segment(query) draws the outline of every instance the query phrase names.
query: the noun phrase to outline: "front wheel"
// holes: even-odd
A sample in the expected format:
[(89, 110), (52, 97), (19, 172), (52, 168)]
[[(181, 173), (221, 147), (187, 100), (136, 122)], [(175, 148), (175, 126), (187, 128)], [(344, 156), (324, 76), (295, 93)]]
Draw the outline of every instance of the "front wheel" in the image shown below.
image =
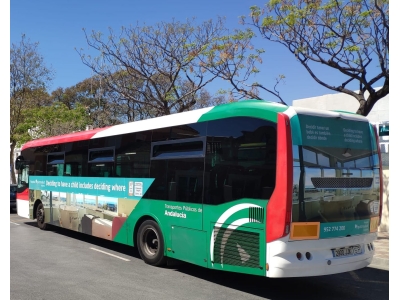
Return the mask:
[(45, 218), (45, 214), (44, 207), (42, 203), (40, 203), (37, 207), (36, 211), (37, 225), (40, 229), (45, 230), (46, 228)]
[(165, 264), (167, 259), (164, 255), (164, 241), (163, 236), (161, 230), (159, 226), (155, 221), (151, 220), (146, 220), (140, 225), (137, 236), (137, 246), (140, 256), (145, 263), (155, 266), (161, 266)]

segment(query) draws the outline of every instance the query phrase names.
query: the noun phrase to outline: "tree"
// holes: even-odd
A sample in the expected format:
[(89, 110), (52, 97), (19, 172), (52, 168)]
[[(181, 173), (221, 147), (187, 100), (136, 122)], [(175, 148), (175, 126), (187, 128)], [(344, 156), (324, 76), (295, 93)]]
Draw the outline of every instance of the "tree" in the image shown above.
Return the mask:
[(101, 85), (101, 80), (99, 76), (93, 76), (82, 81), (71, 87), (65, 88), (59, 88), (52, 92), (51, 96), (53, 101), (63, 103), (70, 110), (75, 109), (77, 105), (81, 105), (85, 107), (89, 118), (87, 120), (89, 124), (96, 128), (98, 128), (123, 123), (119, 120), (119, 116), (123, 113), (110, 101), (108, 93)]
[[(256, 27), (265, 39), (284, 45), (306, 69), (315, 81), (328, 89), (353, 96), (359, 103), (358, 114), (367, 116), (377, 101), (389, 94), (389, 0), (329, 0), (325, 1), (319, 0), (271, 0), (264, 9), (254, 6), (250, 8), (251, 25)], [(337, 84), (323, 79), (315, 70), (316, 64), (321, 64), (329, 69), (340, 73), (342, 80)], [(354, 91), (348, 87), (355, 83), (359, 90)], [(382, 87), (376, 91), (373, 86), (382, 82)], [(242, 21), (245, 25), (245, 17)]]
[[(164, 22), (151, 26), (136, 26), (127, 28), (123, 27), (120, 34), (116, 35), (110, 27), (107, 39), (99, 32), (92, 31), (90, 35), (83, 29), (88, 45), (100, 55), (96, 57), (84, 54), (82, 49), (78, 52), (84, 64), (91, 68), (94, 73), (100, 76), (103, 88), (109, 93), (114, 92), (114, 100), (124, 103), (131, 113), (127, 116), (129, 120), (135, 120), (139, 117), (167, 115), (176, 112), (186, 111), (195, 106), (199, 98), (198, 94), (209, 83), (219, 76), (216, 74), (207, 73), (203, 63), (206, 59), (206, 54), (214, 39), (224, 34), (223, 20), (219, 19), (215, 22), (207, 21), (198, 26), (193, 25), (193, 20), (182, 23), (175, 21), (168, 23)], [(135, 109), (140, 109), (141, 115), (135, 115)]]
[(259, 94), (260, 88), (278, 98), (281, 103), (286, 104), (280, 96), (277, 86), (284, 78), (283, 74), (277, 77), (273, 88), (269, 88), (257, 82), (249, 82), (259, 71), (257, 65), (262, 63), (261, 55), (265, 52), (263, 49), (255, 49), (252, 42), (256, 35), (249, 29), (243, 30), (234, 30), (233, 34), (229, 34), (215, 38), (211, 46), (207, 48), (205, 59), (201, 62), (204, 69), (208, 72), (230, 83), (231, 87), (229, 90), (220, 90), (220, 95), (229, 94), (229, 101), (235, 101), (246, 98), (262, 100)]
[(89, 123), (88, 116), (86, 109), (84, 106), (78, 103), (73, 109), (69, 109), (64, 103), (58, 102), (53, 102), (51, 105), (31, 108), (25, 112), (25, 121), (23, 124), (25, 134), (25, 139), (22, 139), (23, 142), (33, 139), (41, 138), (65, 134), (73, 132), (85, 130), (86, 125)]
[(39, 55), (38, 48), (39, 43), (32, 43), (23, 33), (19, 44), (12, 44), (10, 50), (10, 153), (11, 177), (14, 184), (15, 182), (14, 157), (13, 159), (14, 150), (17, 145), (20, 136), (25, 134), (23, 128), (24, 119), (26, 110), (36, 106), (37, 107), (42, 105), (48, 103), (48, 99), (47, 88), (53, 77), (53, 71), (45, 65), (43, 56)]

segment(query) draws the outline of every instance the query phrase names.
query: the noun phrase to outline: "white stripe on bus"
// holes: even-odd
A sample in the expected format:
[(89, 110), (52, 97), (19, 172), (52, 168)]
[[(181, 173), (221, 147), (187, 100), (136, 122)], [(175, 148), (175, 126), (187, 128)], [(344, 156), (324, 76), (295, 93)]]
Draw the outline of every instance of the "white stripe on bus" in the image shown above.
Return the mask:
[(96, 139), (98, 138), (112, 136), (135, 132), (140, 132), (153, 129), (169, 127), (188, 124), (192, 123), (196, 123), (201, 116), (206, 113), (210, 111), (213, 107), (209, 107), (186, 112), (172, 114), (150, 119), (143, 120), (127, 123), (116, 125), (99, 132), (93, 135), (92, 139)]
[(250, 203), (241, 203), (231, 207), (222, 214), (217, 221), (211, 234), (210, 241), (210, 256), (212, 264), (213, 266), (214, 256), (214, 237), (216, 237), (218, 233), (220, 228), (225, 222), (225, 221), (235, 213), (241, 210), (250, 208), (251, 207), (256, 207), (261, 208), (261, 206)]

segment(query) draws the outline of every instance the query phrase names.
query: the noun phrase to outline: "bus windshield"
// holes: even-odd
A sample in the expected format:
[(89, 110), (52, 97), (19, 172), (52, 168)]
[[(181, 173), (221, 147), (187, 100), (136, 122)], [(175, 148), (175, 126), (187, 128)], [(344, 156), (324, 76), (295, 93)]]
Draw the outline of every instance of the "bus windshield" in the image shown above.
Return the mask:
[[(329, 147), (306, 147), (297, 146), (293, 147), (294, 159), (293, 211), (292, 221), (307, 221), (330, 222), (349, 221), (370, 218), (379, 214), (379, 179), (378, 158), (377, 154), (370, 151), (356, 151), (352, 152), (348, 149), (337, 148)], [(340, 156), (346, 159), (341, 160)], [(303, 206), (298, 204), (303, 202)]]
[(377, 148), (371, 141), (375, 140), (374, 131), (367, 122), (359, 122), (351, 119), (331, 118), (322, 119), (316, 116), (299, 115), (299, 130), (302, 134), (294, 137), (293, 154), (293, 187), (292, 222), (317, 222), (324, 223), (368, 220), (379, 215), (380, 199), (380, 177), (379, 160)]

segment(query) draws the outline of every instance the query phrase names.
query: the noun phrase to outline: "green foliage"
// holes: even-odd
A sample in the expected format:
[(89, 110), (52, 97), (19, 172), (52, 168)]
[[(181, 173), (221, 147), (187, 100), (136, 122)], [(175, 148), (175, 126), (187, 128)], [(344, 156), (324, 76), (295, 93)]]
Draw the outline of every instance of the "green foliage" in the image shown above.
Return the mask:
[(360, 17), (365, 18), (371, 15), (372, 13), (372, 11), (368, 10), (367, 11), (361, 12), (359, 15)]
[(263, 17), (262, 24), (260, 24), (264, 27), (268, 27), (274, 25), (275, 25), (275, 20), (272, 16), (268, 16), (264, 18)]
[(55, 102), (48, 106), (35, 107), (27, 110), (24, 113), (25, 121), (18, 126), (17, 131), (19, 134), (19, 145), (33, 139), (46, 137), (70, 133), (76, 131), (84, 130), (89, 121), (85, 107), (79, 104), (74, 109), (70, 109), (64, 104), (60, 102)]
[(360, 49), (359, 47), (355, 45), (353, 45), (345, 47), (345, 50), (351, 52), (356, 52), (360, 50)]
[(32, 42), (23, 34), (19, 43), (11, 45), (10, 52), (10, 145), (21, 145), (28, 137), (27, 129), (30, 127), (25, 118), (28, 110), (45, 105), (49, 103), (47, 88), (53, 78), (54, 72), (50, 68), (46, 67), (43, 56), (39, 52), (39, 42)]
[(337, 5), (342, 5), (342, 1), (331, 0), (326, 3), (326, 4), (321, 6), (321, 9), (327, 11), (334, 9)]
[(270, 3), (269, 1), (268, 6), (273, 7), (277, 6), (277, 5), (281, 4), (281, 0), (270, 0)]
[(286, 21), (288, 25), (289, 26), (293, 26), (297, 23), (298, 17), (296, 13), (291, 13), (286, 17)]
[(334, 49), (338, 46), (339, 42), (336, 40), (332, 41), (327, 43), (326, 44), (325, 46), (330, 49)]
[(253, 17), (259, 17), (257, 16), (261, 15), (261, 11), (259, 7), (257, 6), (251, 6), (250, 9), (252, 18)]

